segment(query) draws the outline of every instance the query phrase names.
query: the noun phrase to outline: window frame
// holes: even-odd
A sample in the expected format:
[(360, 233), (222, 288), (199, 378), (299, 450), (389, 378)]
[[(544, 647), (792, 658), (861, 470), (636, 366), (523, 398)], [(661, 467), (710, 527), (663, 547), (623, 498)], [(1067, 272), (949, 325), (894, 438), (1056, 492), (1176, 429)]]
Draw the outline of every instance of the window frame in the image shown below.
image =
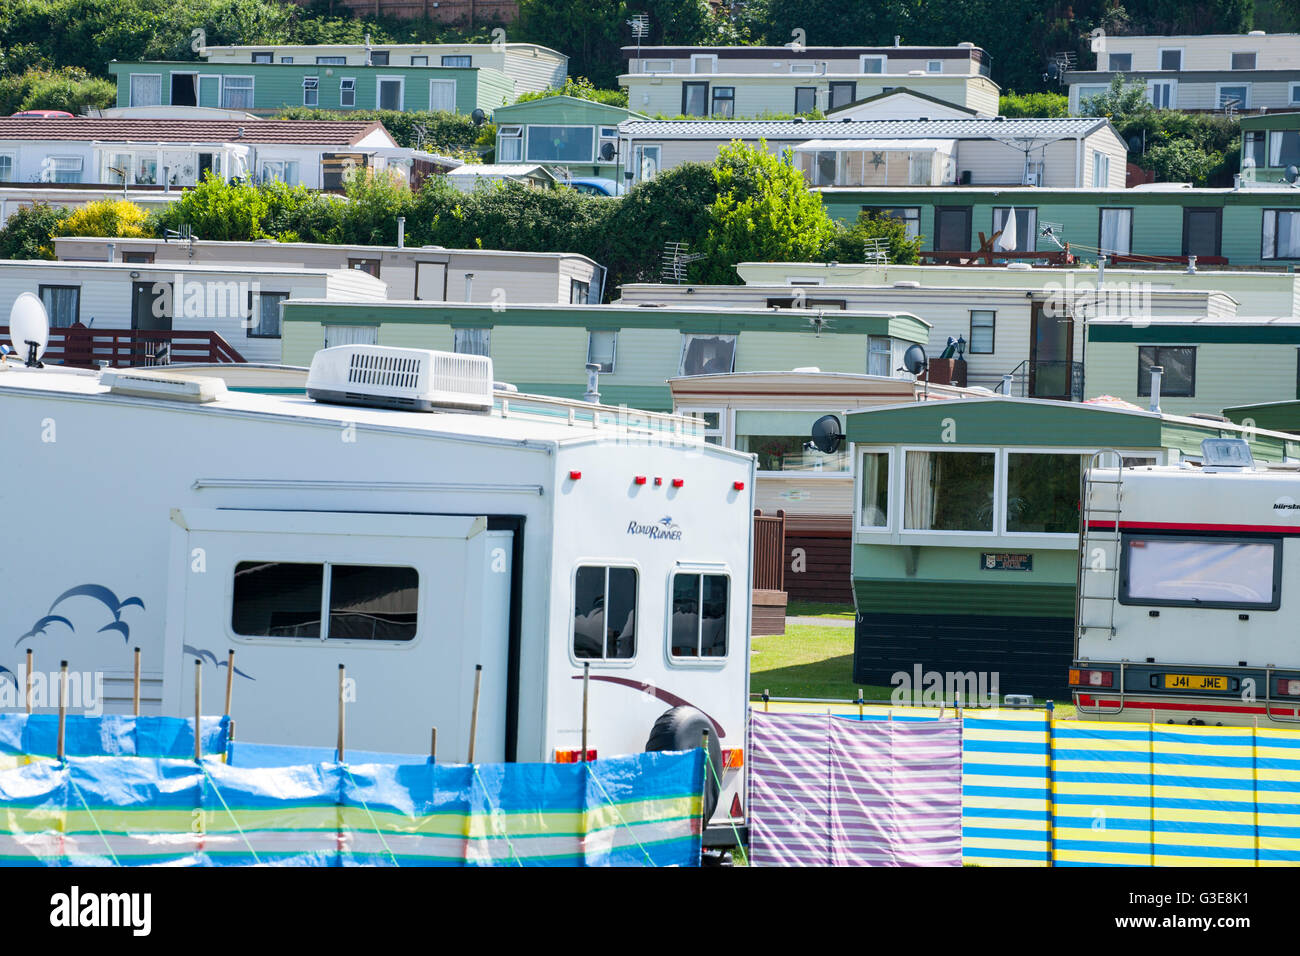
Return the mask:
[[(868, 55), (860, 55), (859, 60), (859, 71), (862, 75), (871, 76), (883, 75), (888, 73), (888, 56), (879, 54), (872, 54)], [(879, 71), (874, 71), (867, 68), (868, 61), (878, 61), (880, 65)]]
[[(255, 84), (255, 76), (251, 75), (222, 74), (219, 92), (219, 101), (221, 109), (253, 109), (256, 103)], [(230, 106), (227, 101), (228, 83), (232, 80), (248, 80), (247, 92), (249, 96), (249, 106)], [(243, 88), (236, 88), (230, 92), (244, 92)]]
[(250, 54), (250, 63), (259, 64), (269, 64), (274, 63), (274, 50), (270, 51), (252, 51)]
[(1222, 257), (1223, 207), (1183, 206), (1182, 242), (1182, 256), (1192, 255), (1189, 251), (1190, 223), (1194, 213), (1212, 212), (1216, 214), (1215, 241), (1215, 251), (1209, 255), (1215, 257)]
[(1300, 106), (1300, 81), (1293, 81), (1288, 84), (1288, 106)]
[[(769, 412), (786, 413), (807, 411), (808, 425), (824, 414), (833, 414), (844, 422), (848, 410), (828, 404), (827, 406), (793, 409), (788, 406), (747, 406), (729, 409), (726, 423), (730, 430), (730, 441), (727, 446), (739, 450), (739, 423), (742, 414)], [(841, 481), (852, 476), (854, 460), (852, 449), (844, 442), (846, 465), (844, 470), (775, 470), (763, 469), (755, 462), (755, 475), (761, 477), (800, 481), (804, 480), (817, 481), (832, 479)], [(778, 434), (765, 437), (784, 437)], [(711, 412), (719, 409), (706, 409)]]
[[(796, 115), (803, 115), (807, 113), (815, 112), (817, 108), (816, 100), (817, 86), (794, 86), (795, 101), (793, 107), (793, 113)], [(801, 111), (799, 108), (799, 100), (801, 91), (810, 94), (811, 106), (809, 109)]]
[[(478, 355), (491, 357), (491, 340), (492, 326), (479, 326), (451, 326), (453, 337), (452, 350), (455, 354)], [(487, 352), (469, 351), (471, 352), (462, 351), (456, 348), (456, 335), (461, 332), (481, 332), (486, 334), (486, 340)]]
[[(391, 60), (390, 51), (386, 50), (376, 50), (372, 49), (367, 52), (367, 66), (391, 66)], [(374, 57), (381, 57), (381, 60), (376, 61)]]
[[(596, 162), (597, 139), (596, 127), (586, 124), (545, 123), (547, 124), (530, 124), (525, 128), (523, 162), (533, 164), (591, 164)], [(530, 157), (530, 149), (534, 131), (549, 129), (576, 129), (585, 130), (591, 133), (591, 151), (587, 156), (568, 159), (534, 159)]]
[(249, 292), (251, 314), (256, 306), (257, 312), (249, 317), (250, 324), (246, 327), (246, 338), (277, 340), (283, 338), (283, 326), (281, 317), (276, 318), (276, 334), (264, 334), (256, 331), (261, 325), (261, 296), (279, 296), (277, 305), (281, 304), (291, 296), (291, 292), (284, 292), (273, 290), (260, 290), (256, 294)]
[(1244, 99), (1233, 108), (1240, 110), (1249, 110), (1252, 93), (1252, 84), (1248, 82), (1217, 82), (1215, 86), (1215, 110), (1221, 110), (1226, 108), (1223, 99), (1223, 88), (1244, 88)]
[(618, 329), (587, 329), (588, 336), (586, 364), (595, 364), (592, 357), (593, 336), (607, 333), (612, 335), (612, 342), (611, 357), (608, 369), (601, 367), (600, 374), (613, 374), (617, 369)]
[[(633, 146), (632, 157), (634, 167), (634, 181), (638, 182), (647, 181), (654, 178), (661, 169), (662, 157), (662, 144), (638, 144)], [(654, 164), (654, 172), (648, 177), (644, 175), (646, 154), (652, 151), (655, 157)]]
[[(303, 76), (302, 81), (303, 106), (308, 107), (319, 107), (320, 76)], [(309, 93), (314, 94), (314, 102), (309, 102)]]
[[(1148, 78), (1146, 82), (1146, 87), (1148, 103), (1155, 108), (1177, 110), (1178, 79)], [(1160, 86), (1169, 86), (1168, 104), (1161, 106), (1156, 104), (1153, 95), (1154, 89)]]
[[(710, 92), (712, 84), (708, 81), (683, 81), (681, 91), (681, 107), (680, 114), (684, 116), (692, 116), (707, 117), (710, 100)], [(693, 87), (703, 87), (703, 106), (704, 112), (698, 113), (687, 113), (687, 106), (689, 95), (689, 90)]]
[(67, 326), (61, 326), (55, 325), (51, 316), (50, 328), (67, 328), (72, 324), (80, 321), (80, 315), (82, 300), (82, 286), (65, 283), (38, 283), (37, 296), (44, 307), (45, 303), (44, 291), (48, 289), (65, 291), (76, 290), (76, 313), (72, 322)]
[(1029, 252), (1036, 252), (1038, 233), (1038, 207), (1034, 205), (1022, 205), (1020, 206), (993, 206), (991, 210), (991, 233), (998, 232), (997, 219), (1000, 212), (1003, 216), (1004, 227), (1006, 218), (1013, 209), (1017, 212), (1016, 219), (1018, 232), (1017, 239), (1017, 246), (1022, 246), (1022, 237), (1020, 233), (1020, 226), (1024, 220), (1021, 214), (1032, 214), (1033, 221), (1032, 228), (1023, 229), (1023, 237), (1030, 242), (1030, 247), (1020, 251)]
[[(906, 445), (901, 447), (901, 465), (896, 475), (891, 477), (891, 482), (896, 482), (900, 498), (897, 534), (903, 537), (914, 539), (937, 535), (956, 540), (1001, 537), (999, 529), (1005, 527), (1006, 490), (1005, 466), (1001, 460), (1006, 448), (995, 446), (958, 446), (942, 445)], [(993, 509), (989, 530), (910, 529), (905, 526), (906, 463), (907, 456), (910, 452), (965, 454), (993, 454)]]
[(1079, 458), (1081, 475), (1086, 469), (1088, 464), (1084, 459), (1089, 458), (1096, 453), (1097, 449), (1045, 448), (1034, 446), (1005, 446), (1001, 453), (999, 467), (1002, 481), (1001, 504), (1001, 522), (996, 533), (999, 537), (1012, 539), (1018, 542), (1027, 539), (1048, 539), (1066, 541), (1077, 541), (1079, 537), (1079, 530), (1072, 532), (1023, 531), (1012, 531), (1009, 527), (1010, 481), (1010, 455), (1035, 455)]
[[(1132, 73), (1132, 59), (1133, 53), (1131, 51), (1123, 53), (1107, 53), (1107, 72)], [(1127, 65), (1122, 66), (1116, 65), (1113, 58), (1118, 57), (1127, 57)]]
[(17, 155), (16, 151), (5, 150), (0, 152), (0, 161), (8, 160), (9, 164), (9, 179), (0, 174), (0, 183), (11, 182), (16, 182), (17, 180), (13, 178), (16, 174), (17, 166)]
[(330, 55), (316, 55), (314, 64), (319, 65), (333, 66), (346, 65), (346, 56)]
[[(472, 68), (472, 54), (441, 54), (439, 66), (445, 68), (465, 69)], [(464, 60), (469, 61), (464, 63), (448, 63), (448, 59), (457, 60)]]
[(1092, 189), (1097, 190), (1105, 190), (1109, 189), (1110, 156), (1101, 150), (1092, 149)]
[(430, 79), (429, 88), (429, 103), (430, 109), (432, 112), (434, 98), (433, 94), (436, 85), (440, 87), (449, 85), (451, 89), (452, 108), (447, 112), (455, 112), (456, 101), (459, 91), (457, 80), (453, 77), (436, 77)]
[[(130, 74), (130, 79), (128, 85), (128, 107), (141, 106), (141, 107), (156, 106), (162, 106), (163, 94), (162, 73), (134, 72)], [(155, 78), (158, 80), (158, 103), (136, 103), (134, 95), (135, 91), (135, 79), (144, 77)]]
[[(966, 353), (972, 355), (992, 355), (996, 354), (997, 309), (970, 309), (969, 314), (967, 345)], [(977, 314), (992, 316), (989, 326), (990, 332), (990, 347), (987, 351), (975, 349), (974, 321)]]
[[(909, 239), (915, 239), (920, 236), (921, 210), (920, 206), (880, 206), (862, 205), (859, 212), (868, 212), (879, 218), (888, 218), (904, 223)], [(900, 211), (916, 213), (914, 217), (905, 216), (901, 217), (886, 215), (894, 211)], [(915, 233), (911, 228), (914, 223)]]
[[(570, 615), (566, 645), (570, 663), (580, 669), (585, 663), (595, 667), (630, 667), (635, 665), (641, 653), (643, 643), (641, 629), (642, 616), (640, 583), (643, 577), (641, 564), (633, 559), (621, 558), (582, 557), (576, 560), (570, 571), (569, 594)], [(574, 632), (577, 616), (577, 604), (576, 577), (580, 569), (590, 567), (604, 568), (606, 572), (606, 596), (608, 592), (608, 572), (611, 568), (632, 570), (637, 578), (633, 603), (634, 625), (634, 645), (632, 655), (626, 658), (594, 657), (577, 657), (574, 647)]]
[[(667, 577), (664, 653), (668, 666), (691, 668), (721, 668), (730, 661), (733, 651), (733, 643), (730, 632), (736, 610), (733, 601), (736, 591), (732, 570), (728, 565), (679, 561), (671, 568)], [(704, 580), (705, 576), (721, 576), (727, 579), (727, 626), (724, 633), (726, 638), (726, 654), (706, 657), (699, 654), (704, 618), (701, 612), (697, 628), (695, 656), (677, 656), (672, 653), (672, 627), (674, 580), (680, 574), (698, 576), (700, 580), (700, 600), (702, 605)]]
[[(411, 648), (424, 639), (426, 628), (425, 619), (428, 615), (423, 612), (425, 576), (415, 564), (368, 563), (349, 558), (335, 561), (327, 559), (305, 559), (301, 557), (250, 557), (241, 554), (232, 561), (229, 571), (229, 598), (224, 623), (227, 635), (232, 641), (264, 647), (269, 643), (292, 646), (318, 646), (381, 647), (393, 649)], [(235, 600), (234, 577), (240, 565), (246, 563), (293, 564), (306, 564), (321, 567), (321, 600), (320, 637), (276, 635), (248, 635), (237, 632), (234, 626)], [(332, 584), (330, 570), (336, 566), (375, 568), (399, 568), (413, 570), (416, 575), (416, 618), (415, 631), (409, 639), (329, 638), (330, 607)]]
[(1193, 353), (1190, 390), (1186, 393), (1170, 392), (1166, 386), (1167, 380), (1162, 374), (1161, 398), (1196, 398), (1198, 346), (1193, 343), (1178, 344), (1174, 343), (1149, 343), (1137, 345), (1137, 380), (1135, 394), (1140, 398), (1151, 397), (1150, 379), (1149, 375), (1147, 390), (1143, 393), (1141, 384), (1142, 350), (1148, 348), (1157, 350), (1152, 365), (1166, 366), (1159, 358), (1159, 351), (1166, 349), (1190, 349)]
[[(1257, 51), (1230, 51), (1229, 62), (1229, 71), (1257, 71), (1258, 55)], [(1239, 67), (1235, 65), (1235, 59), (1240, 56), (1248, 56), (1252, 58), (1250, 66)]]
[[(691, 75), (712, 75), (718, 72), (717, 68), (718, 58), (718, 54), (690, 54), (690, 71)], [(697, 63), (703, 62), (708, 64), (709, 69), (705, 70), (701, 70), (697, 69)]]
[[(1278, 224), (1281, 214), (1300, 215), (1300, 208), (1266, 208), (1261, 211), (1261, 260), (1285, 262), (1292, 261), (1300, 261), (1300, 247), (1295, 250), (1295, 255), (1289, 256), (1281, 256), (1277, 254), (1280, 232)], [(1264, 245), (1264, 221), (1271, 213), (1274, 217), (1274, 241), (1272, 253), (1268, 255)]]
[[(828, 82), (827, 93), (828, 91), (827, 109), (831, 110), (844, 107), (856, 102), (858, 98), (857, 93), (858, 83), (854, 80), (834, 80)], [(849, 95), (846, 101), (837, 105), (834, 101), (836, 87), (849, 87)]]
[[(356, 77), (340, 77), (339, 84), (339, 100), (341, 108), (355, 108), (356, 104), (356, 94), (357, 90), (356, 81)], [(349, 102), (344, 102), (345, 92), (349, 98)], [(345, 82), (351, 84), (349, 88), (344, 87)]]
[(695, 377), (685, 370), (685, 363), (691, 342), (696, 337), (721, 338), (731, 338), (732, 346), (730, 367), (726, 373), (710, 372), (693, 373), (697, 375), (716, 374), (728, 374), (735, 371), (739, 340), (739, 333), (723, 332), (693, 332), (682, 330), (682, 342), (679, 355), (678, 376), (685, 377)]
[[(1119, 550), (1119, 576), (1117, 600), (1120, 605), (1142, 607), (1175, 607), (1227, 609), (1246, 611), (1275, 611), (1280, 609), (1281, 585), (1284, 539), (1279, 535), (1192, 535), (1142, 531), (1122, 532)], [(1258, 544), (1267, 543), (1273, 546), (1272, 599), (1269, 603), (1187, 600), (1160, 598), (1135, 598), (1129, 593), (1130, 543), (1136, 539), (1148, 540), (1160, 539), (1173, 542), (1191, 542), (1195, 541), (1219, 543)]]
[[(1131, 255), (1135, 212), (1135, 207), (1127, 206), (1100, 206), (1098, 210), (1098, 247), (1108, 255)], [(1102, 246), (1102, 237), (1104, 233), (1104, 214), (1109, 211), (1128, 211), (1128, 248), (1122, 252), (1115, 250), (1104, 250)]]
[(417, 54), (411, 54), (409, 58), (409, 65), (414, 67), (429, 66), (429, 58), (428, 54), (421, 55)]
[[(49, 171), (51, 178), (47, 180), (42, 177), (42, 181), (70, 183), (81, 183), (85, 172), (85, 162), (83, 156), (51, 154), (45, 157), (45, 168)], [(64, 162), (69, 164), (65, 171), (71, 173), (76, 172), (76, 179), (58, 179), (60, 171), (55, 165), (60, 162)]]
[(943, 74), (943, 61), (939, 59), (933, 59), (931, 60), (927, 60), (925, 70), (928, 75)]
[[(1157, 47), (1157, 71), (1162, 72), (1182, 72), (1184, 60), (1185, 52), (1183, 47)], [(1170, 68), (1164, 65), (1164, 57), (1166, 52), (1178, 54), (1178, 66)]]
[[(504, 163), (523, 163), (524, 129), (522, 125), (498, 126), (497, 153), (497, 162)], [(518, 156), (507, 157), (504, 154), (504, 147), (508, 141), (513, 146), (517, 146)]]
[[(710, 91), (710, 116), (724, 115), (728, 118), (734, 118), (735, 112), (735, 86), (720, 86), (714, 85)], [(730, 111), (724, 114), (718, 112), (717, 107), (720, 100), (730, 106)], [(726, 91), (728, 95), (718, 96), (721, 91)]]
[[(708, 441), (711, 436), (720, 439), (716, 444), (719, 447), (734, 448), (735, 441), (732, 437), (732, 410), (725, 406), (675, 406), (673, 414), (685, 417), (695, 417), (699, 419), (699, 435), (704, 438), (706, 444), (715, 444)], [(715, 429), (707, 424), (706, 414), (718, 414), (718, 425)]]
[[(897, 513), (898, 503), (895, 489), (896, 463), (900, 456), (900, 450), (894, 445), (853, 445), (853, 470), (854, 517), (853, 522), (855, 533), (893, 535), (895, 527), (901, 524), (901, 518)], [(887, 456), (886, 507), (886, 520), (884, 525), (865, 525), (862, 521), (862, 480), (863, 476), (862, 459), (867, 454), (883, 454)]]

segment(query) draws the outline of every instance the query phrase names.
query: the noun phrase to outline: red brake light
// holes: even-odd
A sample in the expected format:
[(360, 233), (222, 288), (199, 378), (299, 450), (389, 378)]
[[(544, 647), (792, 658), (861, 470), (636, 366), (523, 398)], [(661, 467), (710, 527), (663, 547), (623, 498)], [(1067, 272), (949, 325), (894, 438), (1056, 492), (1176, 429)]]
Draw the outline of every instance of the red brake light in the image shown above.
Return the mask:
[[(556, 749), (555, 754), (555, 762), (560, 763), (577, 763), (582, 762), (582, 753), (581, 749), (565, 750)], [(590, 762), (596, 760), (597, 754), (596, 748), (587, 750), (587, 761)]]
[(572, 480), (579, 480), (582, 476), (582, 472), (577, 470), (573, 470), (569, 472), (569, 478)]
[(634, 483), (639, 486), (645, 485), (647, 480), (645, 476), (635, 476)]
[(1112, 687), (1114, 683), (1114, 673), (1110, 671), (1105, 671), (1093, 669), (1070, 669), (1069, 674), (1070, 685), (1098, 687)]
[(746, 484), (742, 481), (735, 481), (733, 484), (733, 489), (737, 491), (743, 491)]
[(1279, 678), (1277, 681), (1277, 693), (1282, 696), (1291, 696), (1300, 697), (1300, 680), (1288, 678)]
[(684, 486), (684, 480), (679, 478), (674, 478), (672, 481), (672, 486), (675, 488), (679, 488)]

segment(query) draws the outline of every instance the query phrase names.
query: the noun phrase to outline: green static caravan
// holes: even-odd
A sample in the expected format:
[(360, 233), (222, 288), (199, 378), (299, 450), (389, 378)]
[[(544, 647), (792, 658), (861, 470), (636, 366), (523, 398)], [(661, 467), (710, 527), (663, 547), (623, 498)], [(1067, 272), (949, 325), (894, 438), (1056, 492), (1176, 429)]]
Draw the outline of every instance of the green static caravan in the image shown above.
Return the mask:
[(374, 344), (486, 355), (493, 359), (496, 379), (514, 383), (523, 392), (581, 400), (587, 391), (587, 363), (600, 365), (599, 388), (603, 403), (654, 411), (669, 411), (674, 404), (667, 380), (676, 376), (747, 371), (770, 371), (815, 366), (826, 372), (867, 373), (870, 349), (926, 342), (930, 325), (910, 313), (836, 312), (833, 317), (795, 315), (786, 310), (715, 308), (653, 308), (610, 305), (509, 304), (503, 295), (491, 305), (413, 301), (343, 304), (320, 300), (287, 300), (283, 305), (283, 362), (304, 366), (320, 348), (343, 344)]
[[(826, 187), (819, 189), (828, 212), (836, 219), (853, 223), (865, 209), (905, 221), (910, 234), (923, 236), (923, 250), (953, 252), (977, 250), (980, 232), (989, 237), (999, 230), (1009, 210), (1014, 209), (1019, 229), (1032, 231), (1036, 240), (1032, 252), (1060, 251), (1052, 236), (1070, 245), (1071, 252), (1083, 260), (1095, 260), (1103, 249), (1109, 256), (1181, 257), (1192, 255), (1215, 263), (1225, 258), (1230, 265), (1294, 270), (1300, 251), (1290, 240), (1300, 243), (1300, 207), (1300, 189), (1276, 184), (1262, 184), (1236, 189), (1184, 188), (1174, 183), (1127, 189), (1100, 190), (1083, 188), (1049, 189), (1034, 187), (910, 187), (878, 188)], [(1042, 234), (1050, 225), (1051, 237)]]
[(500, 107), (492, 111), (492, 120), (497, 126), (496, 163), (542, 163), (567, 170), (572, 177), (592, 177), (607, 178), (623, 184), (625, 159), (617, 125), (629, 119), (647, 119), (642, 115), (625, 108), (563, 95), (553, 95)]
[[(1300, 168), (1300, 107), (1294, 112), (1265, 113), (1261, 115), (1242, 117), (1240, 122), (1242, 133), (1241, 152), (1243, 172), (1262, 182), (1285, 182), (1289, 168)], [(1300, 97), (1300, 82), (1296, 82), (1297, 94)]]
[[(1152, 400), (1151, 366), (1163, 368), (1157, 399), (1161, 410), (1174, 414), (1217, 414), (1225, 408), (1300, 399), (1300, 315), (1258, 320), (1209, 316), (1191, 317), (1143, 317), (1135, 318), (1095, 318), (1088, 322), (1084, 372), (1089, 394), (1113, 396), (1148, 408)], [(1259, 427), (1275, 428), (1268, 421), (1256, 420)]]
[(498, 70), (474, 67), (332, 65), (322, 64), (167, 62), (110, 62), (109, 71), (117, 82), (117, 107), (195, 106), (248, 111), (259, 114), (274, 114), (290, 106), (337, 110), (451, 111), (468, 115), (478, 108), (488, 112), (515, 97), (513, 81)]
[(1233, 422), (1248, 427), (1260, 428), (1300, 435), (1300, 380), (1297, 381), (1297, 400), (1277, 401), (1227, 407), (1223, 409), (1223, 415)]
[(1221, 422), (1164, 415), (1124, 406), (991, 397), (873, 407), (848, 413), (845, 432), (851, 445), (855, 480), (852, 571), (857, 617), (853, 676), (857, 684), (889, 687), (896, 673), (927, 672), (997, 674), (999, 691), (1068, 700), (1067, 673), (1072, 655), (1078, 551), (1078, 507), (1081, 471), (1100, 448), (1120, 451), (1128, 468), (1199, 461), (1203, 438), (1246, 437), (1257, 460), (1277, 462), (1300, 455), (1300, 438)]

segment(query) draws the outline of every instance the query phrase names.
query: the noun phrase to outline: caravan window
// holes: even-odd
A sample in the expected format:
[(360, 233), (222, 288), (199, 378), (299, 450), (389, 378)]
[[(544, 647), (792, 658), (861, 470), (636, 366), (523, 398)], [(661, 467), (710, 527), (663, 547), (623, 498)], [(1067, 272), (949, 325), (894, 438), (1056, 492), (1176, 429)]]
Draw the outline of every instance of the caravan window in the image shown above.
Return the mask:
[(906, 454), (904, 484), (904, 529), (911, 531), (950, 531), (993, 532), (995, 473), (995, 454), (991, 452), (933, 452), (908, 450)]
[(865, 528), (887, 528), (889, 524), (889, 474), (890, 452), (864, 452), (861, 458), (860, 481), (861, 488), (859, 526)]
[(574, 582), (573, 654), (575, 658), (604, 660), (629, 659), (635, 655), (636, 634), (637, 570), (628, 567), (582, 566), (577, 569)]
[(1119, 602), (1124, 604), (1230, 608), (1278, 609), (1280, 603), (1280, 590), (1282, 550), (1280, 538), (1209, 538), (1130, 534), (1123, 537)]
[(1007, 458), (1007, 499), (1006, 532), (1011, 533), (1077, 534), (1080, 479), (1083, 462), (1080, 455), (1033, 453), (1008, 453)]
[(690, 658), (717, 658), (726, 657), (729, 595), (729, 577), (722, 574), (700, 574), (678, 573), (671, 577), (672, 615), (671, 619), (670, 652), (673, 657)]
[(718, 335), (683, 333), (683, 343), (681, 363), (679, 371), (682, 376), (722, 373), (734, 372), (734, 360), (737, 335)]
[[(416, 635), (418, 600), (418, 571), (409, 567), (273, 562), (241, 562), (235, 568), (232, 607), (232, 630), (239, 636), (321, 639), (321, 621), (329, 619), (325, 639), (346, 640), (411, 641)], [(328, 619), (325, 614), (325, 580), (329, 580)]]

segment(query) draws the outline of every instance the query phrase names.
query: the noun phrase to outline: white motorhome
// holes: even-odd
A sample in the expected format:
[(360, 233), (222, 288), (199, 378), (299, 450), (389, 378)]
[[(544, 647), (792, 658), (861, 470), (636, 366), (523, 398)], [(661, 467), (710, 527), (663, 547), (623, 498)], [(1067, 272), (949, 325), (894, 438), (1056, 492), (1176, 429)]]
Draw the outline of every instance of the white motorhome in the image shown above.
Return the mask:
[[(130, 712), (134, 647), (143, 649), (143, 713), (193, 714), (196, 661), (202, 661), (203, 711), (222, 711), (228, 649), (235, 649), (232, 714), (241, 740), (333, 746), (341, 664), (347, 678), (347, 748), (427, 754), (436, 727), (438, 760), (466, 761), (475, 696), (478, 700), (475, 762), (578, 760), (584, 729), (584, 666), (589, 665), (587, 749), (605, 756), (656, 749), (698, 746), (705, 728), (718, 763), (742, 766), (749, 664), (749, 607), (753, 456), (707, 444), (696, 420), (522, 394), (493, 381), (489, 358), (375, 346), (340, 346), (318, 353), (302, 396), (230, 391), (215, 368), (86, 371), (0, 360), (0, 446), (5, 449), (0, 491), (0, 617), (10, 638), (0, 642), (0, 703), (21, 708), (27, 649), (35, 652), (34, 672), (49, 674), (65, 659), (74, 672), (104, 674), (105, 711)], [(741, 769), (725, 770), (714, 831), (729, 841), (743, 795)]]
[(1300, 643), (1296, 642), (1295, 615), (1300, 596), (1300, 467), (1292, 464), (1255, 465), (1245, 441), (1205, 439), (1200, 463), (1116, 468), (1114, 452), (1099, 452), (1085, 476), (1074, 662), (1069, 679), (1080, 718), (1164, 723), (1295, 727), (1300, 725)]

